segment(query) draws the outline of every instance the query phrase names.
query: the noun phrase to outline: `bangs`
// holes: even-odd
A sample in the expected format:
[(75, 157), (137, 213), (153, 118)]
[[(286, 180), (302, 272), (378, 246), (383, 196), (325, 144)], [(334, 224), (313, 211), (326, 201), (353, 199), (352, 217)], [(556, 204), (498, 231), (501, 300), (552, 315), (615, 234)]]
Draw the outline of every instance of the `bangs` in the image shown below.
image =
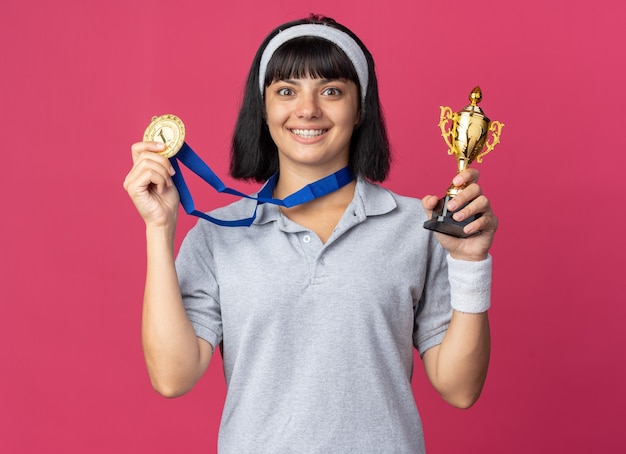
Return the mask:
[(270, 60), (266, 69), (264, 85), (266, 87), (276, 80), (283, 80), (304, 78), (308, 77), (322, 79), (340, 79), (353, 81), (360, 91), (360, 86), (357, 73), (352, 63), (343, 51), (330, 41), (315, 37), (300, 37), (291, 40), (279, 47)]

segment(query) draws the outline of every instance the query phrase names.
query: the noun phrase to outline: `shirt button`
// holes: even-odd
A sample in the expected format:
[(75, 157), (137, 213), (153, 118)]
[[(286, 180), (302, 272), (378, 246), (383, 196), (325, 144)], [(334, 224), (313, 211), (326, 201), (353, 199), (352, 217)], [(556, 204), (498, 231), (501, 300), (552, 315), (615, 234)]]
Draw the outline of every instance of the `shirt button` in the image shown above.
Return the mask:
[(303, 242), (305, 243), (309, 243), (311, 240), (311, 236), (307, 234), (303, 236)]

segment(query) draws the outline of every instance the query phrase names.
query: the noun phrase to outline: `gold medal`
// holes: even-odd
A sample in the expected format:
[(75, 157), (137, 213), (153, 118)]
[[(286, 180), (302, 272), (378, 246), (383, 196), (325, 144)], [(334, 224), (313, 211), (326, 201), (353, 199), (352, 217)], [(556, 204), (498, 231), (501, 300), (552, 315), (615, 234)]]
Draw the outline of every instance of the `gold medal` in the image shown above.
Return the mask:
[(183, 123), (177, 116), (170, 114), (153, 117), (144, 134), (143, 140), (146, 142), (159, 142), (165, 144), (165, 149), (160, 154), (168, 158), (174, 156), (182, 148), (185, 138), (185, 128)]

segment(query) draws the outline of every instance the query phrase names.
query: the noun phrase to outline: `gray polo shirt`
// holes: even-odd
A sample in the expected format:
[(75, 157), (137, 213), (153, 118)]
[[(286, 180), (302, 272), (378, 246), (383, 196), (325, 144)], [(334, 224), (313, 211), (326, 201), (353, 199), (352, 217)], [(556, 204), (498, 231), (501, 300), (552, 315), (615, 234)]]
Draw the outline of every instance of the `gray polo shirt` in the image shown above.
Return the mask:
[[(220, 454), (269, 453), (423, 453), (424, 447), (421, 423), (411, 389), (414, 346), (422, 353), (442, 341), (451, 316), (447, 255), (434, 236), (421, 226), (427, 217), (419, 200), (398, 195), (359, 179), (353, 199), (326, 245), (312, 232), (287, 219), (274, 205), (260, 205), (257, 218), (251, 227), (225, 228), (200, 220), (184, 240), (176, 261), (185, 307), (198, 336), (215, 346), (223, 342), (223, 360), (228, 393), (223, 412), (218, 445)], [(242, 200), (211, 214), (222, 219), (245, 218), (254, 210), (254, 201)]]

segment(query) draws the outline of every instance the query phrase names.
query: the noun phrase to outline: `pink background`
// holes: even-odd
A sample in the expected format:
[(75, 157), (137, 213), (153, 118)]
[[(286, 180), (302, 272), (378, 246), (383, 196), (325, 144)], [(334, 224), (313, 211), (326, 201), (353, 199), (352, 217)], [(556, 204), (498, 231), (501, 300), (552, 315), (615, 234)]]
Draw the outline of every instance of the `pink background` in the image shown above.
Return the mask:
[[(221, 175), (226, 177), (229, 140), (248, 67), (261, 40), (274, 25), (315, 12), (325, 13), (354, 29), (376, 57), (382, 99), (395, 152), (395, 165), (387, 186), (403, 195), (443, 194), (456, 168), (438, 132), (439, 104), (461, 109), (475, 84), (482, 86), (486, 115), (505, 123), (501, 145), (481, 164), (481, 182), (502, 223), (494, 244), (493, 352), (491, 368), (482, 398), (469, 412), (448, 408), (427, 384), (418, 359), (414, 383), (430, 453), (619, 452), (626, 414), (624, 347), (625, 302), (622, 115), (626, 104), (623, 24), (625, 9), (623, 1), (379, 1), (178, 1), (3, 0), (0, 16), (0, 119), (3, 155), (0, 268), (0, 453), (128, 453), (213, 453), (225, 389), (219, 358), (192, 393), (175, 400), (162, 399), (150, 388), (140, 347), (140, 314), (145, 261), (144, 226), (123, 190), (122, 181), (130, 166), (129, 144), (140, 139), (152, 115), (175, 112), (187, 123), (189, 144)], [(231, 200), (193, 183), (198, 208), (207, 210)], [(196, 220), (183, 215), (178, 233), (178, 242)]]

